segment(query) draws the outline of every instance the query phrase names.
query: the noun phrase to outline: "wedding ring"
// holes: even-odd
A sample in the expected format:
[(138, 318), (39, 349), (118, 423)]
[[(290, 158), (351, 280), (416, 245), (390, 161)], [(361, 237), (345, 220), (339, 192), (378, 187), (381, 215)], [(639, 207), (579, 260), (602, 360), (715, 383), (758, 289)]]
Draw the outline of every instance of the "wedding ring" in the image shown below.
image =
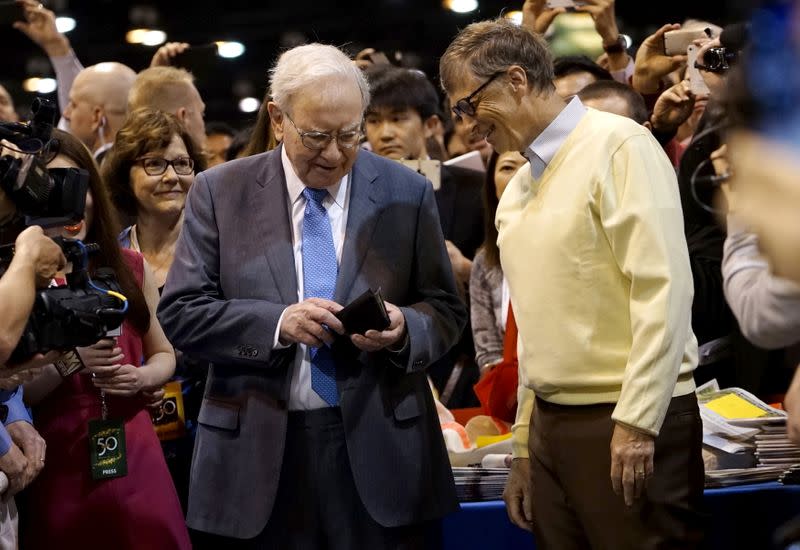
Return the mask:
[(43, 8), (43, 4), (41, 3), (39, 3), (36, 9), (38, 10), (42, 10)]
[(645, 477), (645, 475), (644, 471), (635, 471), (635, 476), (641, 478)]

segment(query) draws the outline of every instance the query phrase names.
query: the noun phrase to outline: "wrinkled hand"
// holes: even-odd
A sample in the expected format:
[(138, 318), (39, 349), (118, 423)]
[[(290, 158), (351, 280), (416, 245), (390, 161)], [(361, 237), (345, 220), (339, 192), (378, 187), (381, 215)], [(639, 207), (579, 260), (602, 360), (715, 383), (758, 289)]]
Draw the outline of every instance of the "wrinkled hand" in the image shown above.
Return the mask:
[(654, 436), (636, 431), (616, 422), (610, 445), (611, 455), (611, 480), (613, 489), (616, 494), (623, 496), (626, 506), (632, 506), (635, 499), (640, 497), (646, 485), (648, 479), (653, 475), (654, 467), (653, 461), (654, 453)]
[(45, 465), (46, 451), (46, 443), (37, 430), (29, 423), (25, 421), (17, 421), (7, 426), (7, 430), (13, 442), (17, 445), (24, 455), (27, 461), (25, 476), (27, 480), (26, 485), (36, 477)]
[(669, 132), (674, 131), (692, 115), (696, 99), (695, 94), (691, 91), (689, 81), (685, 79), (671, 87), (660, 95), (654, 106), (651, 121), (654, 130), (665, 132)]
[(14, 22), (13, 27), (23, 33), (32, 41), (42, 48), (49, 57), (63, 56), (70, 52), (70, 43), (66, 36), (60, 33), (56, 26), (56, 18), (54, 12), (43, 7), (41, 3), (36, 0), (16, 0), (17, 5), (22, 6), (25, 21)]
[(334, 336), (331, 331), (340, 334), (344, 334), (344, 328), (341, 321), (334, 315), (343, 309), (341, 305), (329, 300), (318, 298), (310, 298), (299, 303), (291, 305), (285, 310), (280, 328), (279, 342), (284, 345), (299, 343), (312, 347), (320, 347), (324, 344), (331, 344), (334, 340)]
[(16, 444), (12, 444), (7, 453), (0, 457), (0, 470), (7, 476), (9, 484), (8, 488), (3, 495), (4, 500), (8, 500), (27, 486), (32, 479), (29, 475), (28, 460)]
[(528, 531), (533, 531), (532, 492), (530, 466), (530, 460), (526, 458), (514, 458), (512, 463), (507, 482), (503, 493), (503, 497), (510, 520), (515, 525)]
[(369, 330), (363, 335), (351, 335), (351, 340), (354, 345), (362, 351), (371, 352), (376, 352), (393, 346), (403, 341), (406, 335), (406, 328), (404, 315), (398, 307), (388, 302), (385, 302), (386, 310), (390, 320), (390, 324), (389, 328), (381, 332), (374, 330)]
[(162, 404), (164, 403), (165, 391), (163, 387), (150, 390), (146, 389), (142, 389), (141, 395), (147, 408), (155, 411), (159, 410)]
[(632, 83), (632, 87), (643, 94), (655, 94), (659, 89), (661, 79), (665, 76), (681, 67), (685, 63), (687, 58), (686, 54), (671, 56), (666, 55), (664, 49), (664, 34), (669, 31), (680, 29), (680, 24), (669, 24), (664, 26), (644, 40), (639, 49), (636, 56)]
[(46, 354), (37, 353), (25, 362), (10, 366), (0, 367), (0, 389), (5, 390), (11, 390), (19, 386), (36, 378), (44, 367), (54, 362), (61, 354), (56, 351), (52, 351)]
[(15, 242), (15, 256), (20, 256), (24, 259), (33, 263), (36, 276), (37, 287), (46, 287), (59, 270), (63, 269), (66, 264), (66, 259), (60, 247), (51, 239), (45, 235), (41, 227), (37, 226), (31, 226), (19, 234)]
[(566, 8), (546, 9), (546, 0), (525, 0), (522, 9), (523, 16), (522, 21), (522, 26), (532, 32), (544, 34), (558, 15), (566, 12)]
[(793, 379), (787, 392), (784, 399), (784, 408), (788, 414), (787, 423), (787, 430), (790, 440), (797, 445), (800, 445), (800, 367), (795, 372)]
[(181, 42), (168, 42), (157, 50), (152, 59), (149, 67), (166, 66), (171, 66), (175, 57), (183, 53), (190, 48), (190, 44)]

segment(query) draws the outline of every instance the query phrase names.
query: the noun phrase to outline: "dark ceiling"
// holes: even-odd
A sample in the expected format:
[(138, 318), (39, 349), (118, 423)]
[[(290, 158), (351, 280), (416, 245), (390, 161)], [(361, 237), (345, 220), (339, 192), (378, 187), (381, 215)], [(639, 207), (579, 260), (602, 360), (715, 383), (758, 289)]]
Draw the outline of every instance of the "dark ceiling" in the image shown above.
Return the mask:
[[(353, 53), (368, 45), (389, 52), (402, 51), (417, 59), (419, 67), (433, 75), (436, 70), (436, 60), (458, 29), (475, 20), (494, 17), (505, 11), (521, 8), (522, 0), (479, 0), (479, 10), (468, 14), (456, 14), (442, 7), (441, 0), (304, 1), (288, 0), (283, 2), (230, 0), (213, 2), (204, 0), (147, 2), (52, 0), (45, 5), (77, 19), (77, 28), (68, 35), (84, 66), (110, 60), (122, 61), (138, 71), (147, 66), (155, 48), (126, 44), (124, 34), (132, 27), (130, 17), (132, 8), (143, 5), (155, 8), (159, 18), (157, 27), (167, 32), (168, 40), (201, 44), (216, 40), (238, 40), (248, 48), (244, 55), (234, 60), (224, 60), (210, 54), (207, 59), (194, 59), (189, 64), (197, 79), (197, 85), (207, 104), (207, 120), (223, 120), (242, 127), (254, 118), (254, 114), (243, 114), (237, 109), (238, 98), (243, 94), (261, 97), (264, 93), (267, 69), (282, 48), (313, 40), (344, 46)], [(616, 9), (622, 31), (631, 35), (636, 43), (663, 23), (680, 21), (688, 17), (704, 18), (719, 23), (726, 23), (741, 16), (741, 10), (729, 2), (714, 0), (647, 2), (640, 0), (618, 0)], [(34, 95), (21, 90), (21, 81), (28, 76), (38, 76), (36, 66), (49, 65), (35, 60), (42, 55), (26, 37), (9, 26), (0, 31), (0, 81), (13, 95), (21, 113), (25, 113)]]

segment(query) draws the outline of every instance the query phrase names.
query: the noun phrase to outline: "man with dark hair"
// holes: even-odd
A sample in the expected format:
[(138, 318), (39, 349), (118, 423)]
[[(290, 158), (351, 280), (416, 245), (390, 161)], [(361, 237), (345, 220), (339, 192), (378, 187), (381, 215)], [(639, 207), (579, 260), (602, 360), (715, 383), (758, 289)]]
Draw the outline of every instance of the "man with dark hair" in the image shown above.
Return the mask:
[(557, 94), (566, 100), (570, 100), (589, 84), (602, 80), (613, 80), (612, 75), (605, 69), (584, 55), (562, 56), (553, 62), (554, 82)]
[(236, 134), (235, 130), (225, 122), (210, 122), (206, 124), (206, 153), (208, 161), (208, 168), (225, 162), (227, 158), (227, 153)]
[(649, 113), (642, 95), (629, 86), (613, 80), (599, 80), (585, 87), (577, 94), (584, 105), (598, 110), (612, 113), (629, 118), (650, 129)]
[[(439, 98), (434, 86), (422, 72), (380, 64), (366, 71), (371, 91), (371, 100), (365, 115), (366, 135), (373, 152), (388, 158), (414, 160), (431, 158), (425, 141), (432, 136), (439, 122)], [(483, 240), (483, 217), (482, 198), (483, 173), (459, 167), (442, 165), (440, 171), (440, 184), (435, 194), (441, 225), (454, 273), (460, 288), (466, 293), (474, 255)], [(444, 403), (451, 407), (473, 406), (477, 403), (472, 387), (479, 377), (478, 367), (471, 359), (474, 355), (470, 326), (466, 326), (458, 346), (451, 355), (451, 360), (438, 363), (429, 369), (429, 373)], [(461, 368), (453, 368), (453, 364), (460, 364)]]
[(475, 23), (462, 30), (439, 61), (441, 80), (455, 111), (476, 134), (485, 135), (496, 151), (522, 151), (528, 161), (508, 183), (497, 208), (498, 247), (519, 332), (519, 402), (512, 440), (514, 458), (504, 496), (511, 519), (518, 526), (535, 531), (537, 547), (545, 549), (602, 548), (699, 548), (704, 531), (701, 511), (703, 492), (702, 427), (692, 374), (697, 364), (697, 341), (691, 329), (692, 280), (675, 171), (651, 133), (631, 120), (585, 107), (577, 96), (567, 103), (554, 91), (551, 52), (542, 37), (502, 20)]

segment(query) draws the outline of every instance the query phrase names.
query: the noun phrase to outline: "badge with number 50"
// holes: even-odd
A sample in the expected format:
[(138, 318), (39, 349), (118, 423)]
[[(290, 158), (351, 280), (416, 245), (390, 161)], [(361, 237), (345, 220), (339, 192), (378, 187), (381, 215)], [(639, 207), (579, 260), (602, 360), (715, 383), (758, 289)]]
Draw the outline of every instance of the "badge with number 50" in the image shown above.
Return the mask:
[(89, 425), (90, 466), (93, 479), (98, 480), (125, 476), (127, 472), (126, 445), (123, 420), (115, 419), (107, 420), (90, 420)]

